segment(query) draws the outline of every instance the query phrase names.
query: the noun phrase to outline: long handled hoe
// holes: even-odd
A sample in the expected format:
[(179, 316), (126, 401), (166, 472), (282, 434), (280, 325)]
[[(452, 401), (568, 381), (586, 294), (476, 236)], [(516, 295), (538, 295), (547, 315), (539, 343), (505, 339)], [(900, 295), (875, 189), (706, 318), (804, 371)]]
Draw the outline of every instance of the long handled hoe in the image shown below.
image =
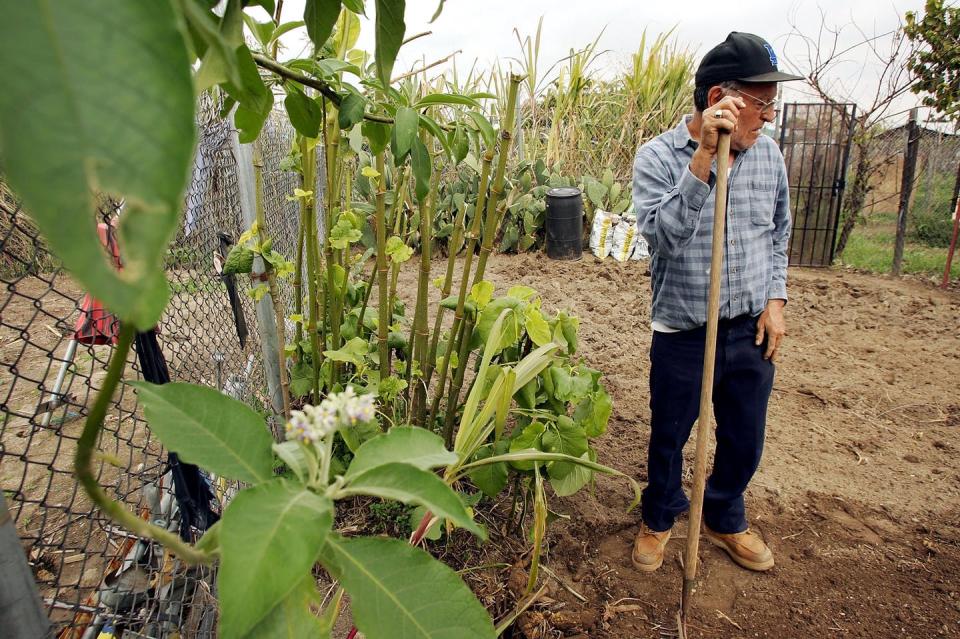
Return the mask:
[(678, 617), (678, 629), (681, 639), (686, 637), (685, 624), (698, 566), (698, 552), (706, 471), (706, 447), (712, 410), (712, 395), (718, 327), (721, 274), (723, 260), (727, 197), (727, 182), (729, 162), (730, 133), (721, 133), (718, 140), (714, 219), (712, 235), (712, 245), (707, 317), (699, 416), (697, 423), (696, 449), (687, 541), (684, 559), (684, 572), (680, 611)]

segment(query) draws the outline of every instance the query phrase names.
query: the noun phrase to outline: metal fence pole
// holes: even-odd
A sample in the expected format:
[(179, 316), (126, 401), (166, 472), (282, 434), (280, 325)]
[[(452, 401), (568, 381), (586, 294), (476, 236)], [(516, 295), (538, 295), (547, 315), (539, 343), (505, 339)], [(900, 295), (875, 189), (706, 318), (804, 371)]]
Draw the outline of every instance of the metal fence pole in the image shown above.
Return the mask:
[(7, 509), (4, 492), (0, 490), (0, 628), (4, 637), (8, 639), (41, 639), (48, 636), (50, 627), (37, 592), (33, 576), (25, 557), (12, 518)]
[(951, 204), (951, 209), (953, 212), (954, 225), (945, 265), (944, 273), (941, 288), (946, 288), (949, 282), (952, 262), (960, 232), (960, 199), (957, 198), (960, 196), (960, 163), (958, 164), (957, 174)]
[[(277, 327), (275, 323), (273, 304), (271, 295), (267, 293), (255, 304), (257, 323), (262, 353), (262, 363), (271, 403), (271, 408), (274, 415), (283, 415), (283, 400), (279, 364), (279, 351), (280, 347)], [(231, 134), (231, 144), (236, 163), (237, 176), (241, 214), (244, 227), (249, 228), (256, 219), (256, 190), (254, 168), (254, 151), (251, 144), (240, 144), (238, 134), (234, 129)], [(263, 274), (265, 270), (261, 256), (256, 256), (253, 263), (251, 277), (255, 279)]]
[(920, 138), (920, 130), (917, 123), (918, 119), (918, 108), (913, 108), (910, 112), (909, 121), (907, 127), (907, 146), (902, 177), (897, 230), (892, 269), (892, 275), (897, 276), (901, 275), (903, 253), (907, 224), (907, 217), (909, 209), (918, 154)]

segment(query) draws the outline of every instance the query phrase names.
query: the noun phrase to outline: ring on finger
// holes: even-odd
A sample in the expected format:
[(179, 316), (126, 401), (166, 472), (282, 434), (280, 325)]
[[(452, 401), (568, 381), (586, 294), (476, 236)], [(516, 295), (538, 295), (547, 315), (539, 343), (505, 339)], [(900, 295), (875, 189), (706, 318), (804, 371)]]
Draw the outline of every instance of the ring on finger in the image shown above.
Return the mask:
[(722, 118), (724, 114), (723, 110), (721, 109), (717, 109), (714, 114), (716, 118)]

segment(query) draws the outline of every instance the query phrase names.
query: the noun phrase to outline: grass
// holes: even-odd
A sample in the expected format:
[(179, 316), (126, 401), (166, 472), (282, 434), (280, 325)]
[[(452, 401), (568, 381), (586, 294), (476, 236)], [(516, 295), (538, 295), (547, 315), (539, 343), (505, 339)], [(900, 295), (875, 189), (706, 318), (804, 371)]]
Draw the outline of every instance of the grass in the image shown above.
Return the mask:
[[(849, 240), (842, 259), (843, 264), (857, 268), (880, 273), (890, 273), (892, 267), (896, 230), (896, 213), (878, 213), (870, 216), (866, 224), (855, 229)], [(942, 277), (945, 266), (948, 249), (931, 247), (921, 243), (912, 242), (908, 239), (904, 246), (903, 273), (931, 276), (938, 280)], [(960, 251), (956, 251), (951, 268), (951, 279), (960, 278)]]

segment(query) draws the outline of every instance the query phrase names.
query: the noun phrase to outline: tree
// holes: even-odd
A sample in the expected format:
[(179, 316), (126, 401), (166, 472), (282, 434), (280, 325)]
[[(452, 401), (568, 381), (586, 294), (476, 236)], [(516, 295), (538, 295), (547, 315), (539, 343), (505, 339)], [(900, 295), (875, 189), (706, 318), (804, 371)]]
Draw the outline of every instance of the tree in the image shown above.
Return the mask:
[[(878, 143), (878, 135), (888, 128), (891, 118), (904, 114), (903, 110), (893, 111), (901, 102), (901, 98), (911, 90), (916, 80), (906, 65), (918, 47), (906, 37), (902, 24), (891, 33), (869, 34), (855, 25), (835, 26), (827, 24), (825, 16), (821, 13), (821, 25), (815, 37), (804, 34), (794, 23), (786, 47), (806, 48), (806, 56), (793, 56), (792, 65), (804, 78), (814, 97), (841, 108), (844, 103), (857, 103), (853, 135), (853, 169), (841, 209), (842, 225), (835, 250), (835, 258), (839, 259), (856, 224), (862, 220), (864, 205), (873, 187), (872, 182), (895, 153)], [(869, 98), (857, 100), (852, 89), (836, 78), (842, 77), (840, 67), (850, 63), (859, 55), (857, 62), (878, 64), (880, 69)], [(859, 38), (853, 45), (843, 46), (844, 33), (849, 27), (856, 30)]]
[(918, 79), (911, 89), (916, 94), (924, 93), (923, 104), (940, 112), (948, 119), (960, 125), (960, 7), (945, 5), (944, 0), (927, 0), (924, 15), (920, 18), (914, 11), (907, 12), (904, 32), (911, 42), (918, 46), (908, 60), (908, 67)]

